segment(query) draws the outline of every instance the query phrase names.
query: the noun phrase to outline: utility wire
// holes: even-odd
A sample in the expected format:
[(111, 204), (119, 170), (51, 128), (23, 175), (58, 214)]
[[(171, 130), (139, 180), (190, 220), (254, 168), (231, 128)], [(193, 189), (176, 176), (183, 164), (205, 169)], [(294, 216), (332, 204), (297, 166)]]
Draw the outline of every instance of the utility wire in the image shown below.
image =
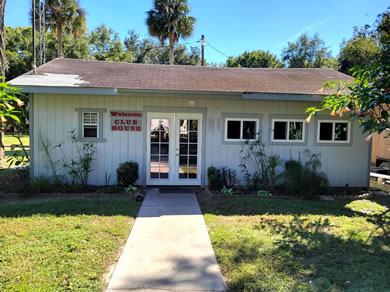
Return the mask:
[[(207, 42), (208, 45), (215, 50), (227, 58), (229, 58), (229, 56), (228, 56), (216, 48), (209, 43), (211, 42)], [(247, 68), (243, 66), (242, 65), (235, 61), (233, 62), (239, 66), (237, 67)]]

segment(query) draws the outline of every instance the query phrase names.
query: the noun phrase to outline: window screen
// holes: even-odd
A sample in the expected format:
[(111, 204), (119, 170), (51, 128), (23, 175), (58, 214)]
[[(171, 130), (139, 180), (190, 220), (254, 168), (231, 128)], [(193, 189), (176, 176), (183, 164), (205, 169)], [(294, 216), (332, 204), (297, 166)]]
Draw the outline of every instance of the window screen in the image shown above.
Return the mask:
[(83, 137), (86, 138), (97, 138), (98, 136), (98, 113), (90, 113), (87, 112), (83, 113)]

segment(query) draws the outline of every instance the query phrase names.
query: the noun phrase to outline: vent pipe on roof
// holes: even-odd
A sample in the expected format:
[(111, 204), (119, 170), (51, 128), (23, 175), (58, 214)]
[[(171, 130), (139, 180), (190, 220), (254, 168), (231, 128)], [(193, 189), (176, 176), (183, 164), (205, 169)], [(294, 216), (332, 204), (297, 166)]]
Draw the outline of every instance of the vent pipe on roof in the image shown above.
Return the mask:
[(204, 48), (207, 42), (204, 35), (202, 35), (201, 38), (201, 50), (202, 54), (201, 59), (201, 65), (204, 66), (205, 66), (204, 50)]

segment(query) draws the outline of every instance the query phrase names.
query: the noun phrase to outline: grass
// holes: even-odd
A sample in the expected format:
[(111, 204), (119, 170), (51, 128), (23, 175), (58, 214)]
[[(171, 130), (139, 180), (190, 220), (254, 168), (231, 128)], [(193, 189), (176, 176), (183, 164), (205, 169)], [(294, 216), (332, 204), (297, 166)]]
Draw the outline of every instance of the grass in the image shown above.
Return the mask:
[(0, 204), (0, 291), (101, 291), (104, 285), (103, 274), (107, 272), (108, 267), (115, 262), (119, 249), (125, 243), (140, 204), (130, 199), (97, 200), (87, 199), (63, 199), (35, 202), (18, 202), (10, 204)]
[[(11, 135), (6, 135), (8, 134), (4, 135), (4, 144), (7, 148), (8, 147), (14, 144), (19, 145), (19, 143), (18, 139), (17, 139)], [(30, 142), (29, 140), (29, 136), (27, 135), (22, 135), (21, 139), (24, 146), (29, 146)]]
[(383, 205), (367, 200), (348, 202), (339, 201), (325, 202), (316, 201), (227, 198), (200, 201), (213, 246), (223, 274), (227, 277), (230, 291), (390, 291), (390, 214)]
[(386, 192), (390, 192), (390, 184), (386, 184), (378, 183), (375, 178), (371, 178), (370, 181), (370, 187), (373, 188)]

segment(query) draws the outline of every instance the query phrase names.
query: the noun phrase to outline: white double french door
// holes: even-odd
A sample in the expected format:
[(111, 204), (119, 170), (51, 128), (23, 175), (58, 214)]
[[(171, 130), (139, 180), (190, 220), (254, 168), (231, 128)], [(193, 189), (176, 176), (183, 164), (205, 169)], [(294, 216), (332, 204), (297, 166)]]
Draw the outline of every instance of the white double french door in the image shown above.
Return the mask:
[(147, 162), (146, 173), (148, 185), (201, 185), (201, 156), (202, 134), (202, 114), (187, 113), (147, 113)]

